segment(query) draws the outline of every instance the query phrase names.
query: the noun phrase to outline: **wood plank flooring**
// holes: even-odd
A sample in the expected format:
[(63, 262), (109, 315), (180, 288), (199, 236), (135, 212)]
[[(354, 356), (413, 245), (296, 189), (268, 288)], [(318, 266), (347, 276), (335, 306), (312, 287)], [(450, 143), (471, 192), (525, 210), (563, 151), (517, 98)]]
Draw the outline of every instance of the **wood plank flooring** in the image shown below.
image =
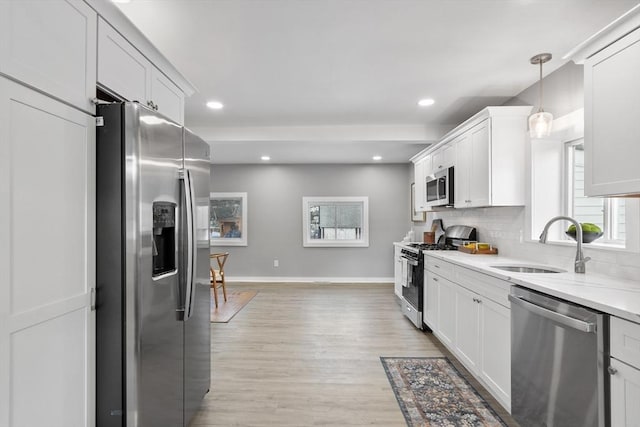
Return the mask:
[(435, 338), (414, 328), (402, 314), (394, 298), (392, 284), (241, 284), (227, 284), (229, 290), (258, 290), (259, 294), (229, 322), (212, 324), (212, 387), (191, 427), (216, 426), (407, 426), (379, 359), (380, 356), (411, 357), (440, 356), (447, 353)]

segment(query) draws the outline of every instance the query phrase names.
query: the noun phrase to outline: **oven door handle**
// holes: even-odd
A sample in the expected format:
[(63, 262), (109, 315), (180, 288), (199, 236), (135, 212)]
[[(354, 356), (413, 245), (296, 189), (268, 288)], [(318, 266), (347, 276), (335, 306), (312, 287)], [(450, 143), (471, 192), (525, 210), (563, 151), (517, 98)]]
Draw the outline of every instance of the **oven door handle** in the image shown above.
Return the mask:
[(406, 260), (408, 265), (415, 266), (419, 266), (419, 262), (416, 260), (411, 259), (403, 256), (401, 256), (401, 258)]

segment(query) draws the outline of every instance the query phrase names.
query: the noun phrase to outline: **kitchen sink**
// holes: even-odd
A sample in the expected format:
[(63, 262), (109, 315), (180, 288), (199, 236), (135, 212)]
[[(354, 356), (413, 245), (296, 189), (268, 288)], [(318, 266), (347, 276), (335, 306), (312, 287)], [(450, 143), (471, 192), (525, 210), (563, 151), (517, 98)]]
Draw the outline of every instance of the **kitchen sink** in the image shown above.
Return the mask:
[(567, 271), (562, 269), (551, 267), (541, 266), (519, 265), (492, 265), (490, 267), (506, 271), (521, 273), (562, 273)]

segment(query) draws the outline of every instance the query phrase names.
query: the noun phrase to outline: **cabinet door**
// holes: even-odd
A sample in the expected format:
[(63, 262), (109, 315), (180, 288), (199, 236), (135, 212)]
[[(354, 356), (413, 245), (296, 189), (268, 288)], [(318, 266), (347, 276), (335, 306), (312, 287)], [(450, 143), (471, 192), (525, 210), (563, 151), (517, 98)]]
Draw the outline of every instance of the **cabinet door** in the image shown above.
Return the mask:
[(461, 358), (463, 363), (472, 371), (476, 371), (478, 363), (479, 357), (480, 319), (479, 315), (480, 307), (480, 300), (478, 295), (456, 284), (455, 288), (456, 310), (456, 339), (455, 344), (456, 354)]
[(469, 134), (464, 134), (454, 141), (456, 154), (456, 163), (454, 171), (454, 206), (457, 208), (464, 208), (469, 206), (470, 201), (469, 194), (469, 189), (472, 157), (472, 140)]
[(488, 119), (470, 130), (471, 146), (471, 157), (469, 183), (469, 198), (471, 207), (491, 206), (491, 184), (490, 179), (491, 175), (490, 152), (490, 123)]
[(98, 29), (98, 62), (97, 79), (99, 84), (108, 91), (128, 101), (137, 101), (144, 105), (149, 101), (149, 97), (152, 65), (147, 59), (113, 28), (103, 20), (99, 18)]
[(510, 409), (511, 398), (510, 393), (510, 349), (510, 310), (503, 306), (487, 298), (481, 297), (480, 310), (480, 341), (481, 345), (480, 366), (480, 374), (492, 393), (506, 408)]
[(611, 369), (615, 369), (615, 374), (611, 375), (611, 427), (640, 427), (640, 371), (611, 357), (610, 362)]
[(449, 144), (437, 150), (437, 151), (432, 154), (432, 171), (437, 172), (447, 168), (453, 166), (455, 162), (455, 147), (453, 144)]
[(428, 325), (433, 331), (438, 331), (438, 325), (437, 321), (438, 313), (438, 286), (441, 279), (432, 273), (425, 269), (424, 276), (424, 284), (425, 288), (423, 294), (423, 311), (424, 323)]
[(456, 303), (455, 284), (444, 278), (438, 276), (438, 297), (437, 320), (438, 329), (436, 334), (441, 340), (441, 341), (451, 349), (454, 349), (456, 326)]
[(183, 124), (184, 102), (184, 94), (178, 87), (156, 68), (152, 66), (151, 93), (151, 99), (160, 113), (180, 124)]
[(90, 100), (95, 97), (96, 83), (96, 12), (81, 0), (51, 0), (47, 1), (25, 0), (0, 1), (0, 71), (16, 79), (91, 113), (95, 113), (95, 107)]
[(95, 118), (0, 76), (0, 261), (0, 391), (0, 426), (94, 426), (95, 376), (95, 313), (91, 308), (91, 296), (95, 288)]
[(587, 60), (584, 65), (585, 77), (585, 192), (586, 196), (601, 196), (634, 193), (640, 193), (640, 170), (637, 163), (640, 156), (640, 145), (636, 139), (640, 132), (640, 97), (629, 95), (640, 93), (640, 82), (637, 71), (640, 67), (640, 30), (636, 30)]
[(400, 255), (400, 248), (394, 245), (394, 291), (396, 296), (402, 297), (402, 263)]
[(426, 210), (425, 202), (426, 197), (425, 190), (426, 192), (425, 173), (425, 165), (428, 158), (424, 158), (419, 160), (414, 163), (414, 180), (415, 184), (414, 189), (415, 192), (414, 197), (414, 204), (416, 212), (422, 212)]

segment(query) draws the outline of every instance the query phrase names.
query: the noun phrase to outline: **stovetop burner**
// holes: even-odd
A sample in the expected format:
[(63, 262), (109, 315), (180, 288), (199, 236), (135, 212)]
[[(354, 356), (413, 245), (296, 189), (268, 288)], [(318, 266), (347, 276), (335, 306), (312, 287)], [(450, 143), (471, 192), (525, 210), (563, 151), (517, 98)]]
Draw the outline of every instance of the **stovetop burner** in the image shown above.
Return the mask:
[(408, 246), (410, 246), (419, 250), (458, 250), (458, 247), (450, 244), (438, 244), (418, 243), (412, 243)]

